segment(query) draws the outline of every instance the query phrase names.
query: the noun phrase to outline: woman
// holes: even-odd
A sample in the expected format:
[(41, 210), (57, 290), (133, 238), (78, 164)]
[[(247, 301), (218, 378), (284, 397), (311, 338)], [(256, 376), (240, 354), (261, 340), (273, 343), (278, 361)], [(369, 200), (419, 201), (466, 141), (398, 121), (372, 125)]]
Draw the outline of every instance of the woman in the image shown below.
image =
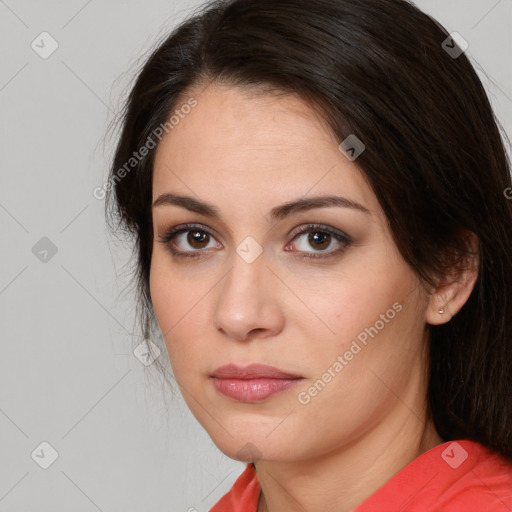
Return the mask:
[(190, 409), (223, 453), (248, 464), (229, 492), (213, 507), (212, 512), (347, 511), (503, 511), (512, 509), (511, 364), (512, 332), (512, 214), (510, 169), (497, 124), (481, 83), (464, 52), (464, 42), (405, 0), (238, 0), (213, 2), (178, 27), (146, 61), (129, 96), (109, 182), (108, 218), (115, 218), (135, 236), (138, 287), (145, 340), (161, 332), (176, 380)]

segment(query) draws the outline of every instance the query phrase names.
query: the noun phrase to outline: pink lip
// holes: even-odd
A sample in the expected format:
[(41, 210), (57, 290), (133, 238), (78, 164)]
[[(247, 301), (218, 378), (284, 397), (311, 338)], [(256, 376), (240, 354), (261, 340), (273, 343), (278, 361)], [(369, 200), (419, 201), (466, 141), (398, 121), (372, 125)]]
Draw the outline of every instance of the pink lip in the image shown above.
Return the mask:
[(293, 379), (302, 378), (301, 376), (283, 371), (271, 366), (260, 364), (252, 364), (245, 367), (240, 367), (233, 364), (228, 364), (218, 368), (212, 373), (212, 377), (222, 378), (245, 379), (265, 378), (282, 379)]
[(302, 380), (300, 376), (286, 372), (270, 366), (258, 364), (253, 364), (246, 367), (240, 367), (231, 364), (217, 368), (212, 374), (213, 382), (217, 390), (222, 394), (237, 401), (251, 403), (262, 401), (275, 394), (285, 390)]

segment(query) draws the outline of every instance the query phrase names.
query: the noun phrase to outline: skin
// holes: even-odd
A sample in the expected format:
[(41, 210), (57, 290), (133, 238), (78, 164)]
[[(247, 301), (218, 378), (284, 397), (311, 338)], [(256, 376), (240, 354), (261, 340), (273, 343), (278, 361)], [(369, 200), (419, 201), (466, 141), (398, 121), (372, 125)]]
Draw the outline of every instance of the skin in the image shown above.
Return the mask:
[[(222, 452), (236, 460), (255, 460), (262, 492), (258, 512), (299, 511), (345, 512), (353, 509), (417, 456), (443, 442), (426, 416), (427, 370), (427, 325), (447, 322), (466, 302), (477, 276), (471, 270), (427, 293), (394, 245), (383, 211), (355, 161), (349, 161), (338, 149), (339, 143), (316, 113), (295, 95), (279, 96), (215, 84), (196, 87), (189, 93), (199, 104), (162, 139), (154, 158), (153, 201), (166, 192), (194, 197), (217, 207), (222, 219), (214, 219), (171, 204), (153, 207), (154, 242), (150, 278), (151, 297), (159, 326), (163, 333), (173, 371), (188, 406)], [(241, 403), (218, 394), (209, 375), (218, 367), (231, 362), (243, 366), (255, 362), (271, 365), (303, 377), (298, 384), (259, 403)], [(397, 302), (402, 308), (306, 405), (298, 401), (298, 393), (306, 391), (345, 353), (363, 330), (372, 326)], [(363, 205), (370, 212), (335, 206), (305, 210), (271, 222), (269, 210), (288, 201), (322, 195), (339, 195)], [(333, 236), (321, 245), (304, 234), (294, 236), (296, 228), (317, 222), (352, 237), (347, 246)], [(168, 228), (194, 222), (214, 234), (195, 241), (183, 233), (167, 244), (161, 241)], [(235, 251), (248, 235), (254, 238), (264, 251), (250, 264)], [(172, 245), (181, 251), (201, 253), (201, 258), (174, 257), (168, 248)], [(301, 256), (321, 253), (330, 257), (307, 260)]]

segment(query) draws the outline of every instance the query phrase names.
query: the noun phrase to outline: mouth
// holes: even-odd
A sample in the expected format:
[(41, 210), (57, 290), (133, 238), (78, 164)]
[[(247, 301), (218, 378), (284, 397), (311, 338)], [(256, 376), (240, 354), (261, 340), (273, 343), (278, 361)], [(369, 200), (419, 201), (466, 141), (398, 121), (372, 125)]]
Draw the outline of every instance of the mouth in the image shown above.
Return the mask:
[(281, 370), (277, 368), (270, 366), (258, 364), (253, 364), (245, 367), (241, 367), (231, 364), (217, 368), (211, 375), (216, 390), (224, 396), (239, 402), (250, 403), (256, 403), (267, 399), (276, 394), (284, 391), (294, 386), (299, 382), (303, 380), (301, 376)]

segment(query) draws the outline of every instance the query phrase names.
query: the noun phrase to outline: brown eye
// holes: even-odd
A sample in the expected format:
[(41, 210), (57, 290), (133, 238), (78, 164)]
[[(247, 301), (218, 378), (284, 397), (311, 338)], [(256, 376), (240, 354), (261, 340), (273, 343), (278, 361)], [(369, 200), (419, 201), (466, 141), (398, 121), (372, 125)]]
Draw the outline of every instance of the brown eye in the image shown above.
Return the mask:
[(206, 229), (199, 229), (199, 227), (194, 225), (182, 225), (171, 229), (165, 234), (159, 238), (160, 242), (168, 247), (169, 251), (176, 257), (190, 257), (194, 258), (204, 256), (207, 252), (203, 249), (218, 248), (222, 248), (213, 235)]
[(332, 257), (342, 252), (352, 243), (352, 239), (343, 232), (327, 226), (319, 225), (307, 225), (298, 230), (293, 237), (292, 243), (287, 246), (293, 245), (296, 250), (292, 250), (299, 256), (305, 259), (326, 258)]
[(331, 239), (331, 235), (325, 232), (316, 231), (314, 232), (310, 232), (308, 238), (308, 242), (311, 246), (320, 250), (324, 250), (329, 246)]
[(192, 247), (196, 249), (202, 249), (205, 247), (202, 245), (205, 241), (208, 242), (209, 234), (205, 232), (196, 230), (197, 231), (188, 231), (187, 239), (187, 243)]

